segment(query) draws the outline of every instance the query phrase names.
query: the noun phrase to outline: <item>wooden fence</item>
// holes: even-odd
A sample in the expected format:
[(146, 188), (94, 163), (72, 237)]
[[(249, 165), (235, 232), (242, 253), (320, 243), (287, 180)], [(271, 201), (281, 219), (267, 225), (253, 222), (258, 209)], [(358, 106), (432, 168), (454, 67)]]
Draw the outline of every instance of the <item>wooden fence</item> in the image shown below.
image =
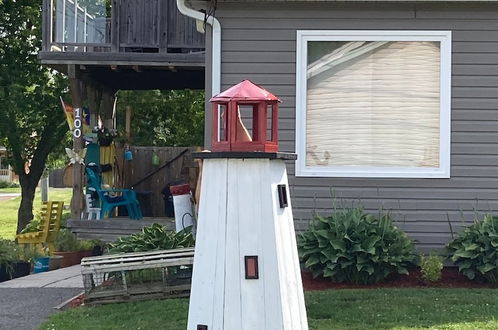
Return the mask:
[[(114, 170), (114, 178), (115, 188), (132, 188), (137, 192), (144, 216), (153, 217), (165, 217), (165, 205), (162, 192), (168, 184), (177, 183), (189, 183), (192, 189), (195, 189), (198, 173), (198, 169), (197, 165), (191, 157), (191, 153), (197, 148), (193, 147), (130, 147), (133, 156), (133, 160), (124, 160), (124, 150), (121, 148), (116, 148), (116, 160)], [(64, 187), (63, 177), (64, 175), (64, 169), (57, 169), (50, 172), (49, 181), (50, 187), (59, 188)], [(159, 157), (159, 165), (153, 165), (152, 160), (154, 154)]]
[(55, 170), (51, 170), (49, 174), (49, 187), (56, 188), (63, 188), (65, 187), (63, 179), (64, 173), (64, 169), (53, 169)]
[[(191, 156), (191, 152), (195, 151), (195, 147), (129, 147), (133, 155), (133, 160), (124, 160), (124, 149), (116, 149), (116, 160), (115, 182), (117, 187), (132, 188), (137, 192), (141, 205), (144, 216), (160, 217), (165, 216), (165, 204), (162, 192), (168, 184), (179, 183), (189, 183), (191, 188), (195, 188), (198, 172), (198, 168)], [(159, 157), (159, 165), (154, 165), (152, 159), (155, 154)]]

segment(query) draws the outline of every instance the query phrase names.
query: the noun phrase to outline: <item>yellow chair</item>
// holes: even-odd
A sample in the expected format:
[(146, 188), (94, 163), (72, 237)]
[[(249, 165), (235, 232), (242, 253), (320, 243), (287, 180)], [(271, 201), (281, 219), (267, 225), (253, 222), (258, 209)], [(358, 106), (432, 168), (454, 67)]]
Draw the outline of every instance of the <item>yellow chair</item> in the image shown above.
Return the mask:
[(49, 201), (42, 206), (41, 215), (40, 231), (21, 234), (16, 235), (16, 238), (19, 244), (46, 244), (48, 248), (49, 254), (51, 254), (55, 251), (55, 247), (54, 243), (60, 228), (63, 207), (64, 203), (61, 201)]

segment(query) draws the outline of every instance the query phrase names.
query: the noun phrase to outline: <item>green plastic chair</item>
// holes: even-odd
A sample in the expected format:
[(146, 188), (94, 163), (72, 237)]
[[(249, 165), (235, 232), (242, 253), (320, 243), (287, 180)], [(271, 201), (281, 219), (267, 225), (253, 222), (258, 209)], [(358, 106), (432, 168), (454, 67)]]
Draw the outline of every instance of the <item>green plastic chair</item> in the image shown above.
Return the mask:
[(138, 220), (142, 219), (142, 215), (139, 202), (137, 200), (135, 191), (128, 189), (103, 189), (101, 186), (101, 182), (100, 177), (91, 166), (87, 166), (85, 170), (87, 177), (87, 190), (97, 193), (100, 203), (101, 211), (100, 218), (108, 217), (114, 208), (120, 206), (125, 206), (127, 210), (128, 214), (131, 219)]

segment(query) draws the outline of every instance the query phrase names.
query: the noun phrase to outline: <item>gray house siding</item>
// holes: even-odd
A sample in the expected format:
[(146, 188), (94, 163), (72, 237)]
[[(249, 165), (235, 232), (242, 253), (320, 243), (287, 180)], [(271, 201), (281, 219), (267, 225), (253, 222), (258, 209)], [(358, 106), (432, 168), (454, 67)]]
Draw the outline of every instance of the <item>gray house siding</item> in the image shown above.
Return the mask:
[(332, 206), (331, 189), (339, 200), (350, 204), (359, 200), (368, 212), (376, 212), (379, 208), (390, 209), (397, 220), (398, 225), (417, 241), (420, 249), (425, 251), (443, 247), (451, 238), (448, 217), (455, 232), (471, 222), (476, 211), (481, 213), (498, 211), (498, 4), (460, 4), (326, 3), (258, 3), (219, 3), (216, 15), (222, 26), (222, 90), (245, 79), (249, 79), (263, 86), (282, 99), (279, 121), (280, 151), (295, 151), (295, 86), (296, 30), (315, 29), (335, 29), (449, 30), (453, 32), (452, 78), (451, 179), (387, 179), (294, 177), (294, 164), (290, 163), (288, 167), (295, 221), (297, 230), (306, 229), (313, 212), (329, 213)]

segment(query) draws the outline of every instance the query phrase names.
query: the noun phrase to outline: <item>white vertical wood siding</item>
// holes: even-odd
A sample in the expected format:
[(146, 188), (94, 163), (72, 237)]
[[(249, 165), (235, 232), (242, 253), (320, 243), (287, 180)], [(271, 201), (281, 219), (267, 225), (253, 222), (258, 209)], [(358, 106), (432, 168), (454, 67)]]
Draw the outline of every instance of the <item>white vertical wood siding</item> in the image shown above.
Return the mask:
[[(207, 325), (208, 329), (219, 330), (239, 329), (244, 330), (308, 330), (302, 283), (296, 245), (293, 217), (291, 207), (280, 209), (278, 201), (277, 184), (288, 184), (284, 161), (279, 160), (259, 159), (205, 159), (203, 167), (203, 179), (192, 283), (189, 311), (188, 330), (195, 330), (198, 324)], [(244, 256), (258, 256), (259, 279), (245, 279)]]

